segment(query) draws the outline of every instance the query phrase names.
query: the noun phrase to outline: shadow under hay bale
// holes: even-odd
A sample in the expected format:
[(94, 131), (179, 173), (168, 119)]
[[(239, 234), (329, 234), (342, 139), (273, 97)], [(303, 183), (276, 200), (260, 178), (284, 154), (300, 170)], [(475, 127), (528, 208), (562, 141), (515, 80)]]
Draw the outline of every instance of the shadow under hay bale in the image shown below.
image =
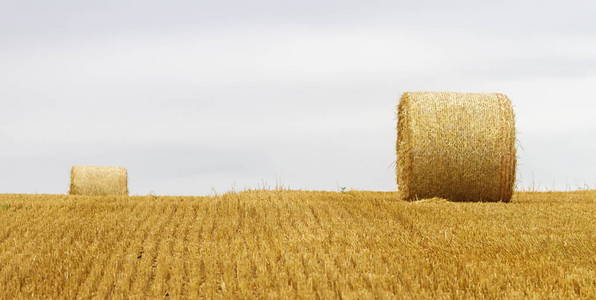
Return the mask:
[(103, 167), (81, 166), (73, 166), (71, 169), (71, 178), (69, 192), (70, 195), (119, 195), (128, 196), (128, 177), (126, 168), (116, 167)]
[(515, 179), (516, 161), (514, 112), (510, 101), (505, 95), (497, 94), (453, 93), (447, 92), (407, 92), (402, 95), (398, 108), (398, 136), (396, 145), (397, 155), (397, 180), (402, 199), (411, 201), (417, 199), (438, 197), (456, 201), (498, 201), (509, 202), (512, 196)]

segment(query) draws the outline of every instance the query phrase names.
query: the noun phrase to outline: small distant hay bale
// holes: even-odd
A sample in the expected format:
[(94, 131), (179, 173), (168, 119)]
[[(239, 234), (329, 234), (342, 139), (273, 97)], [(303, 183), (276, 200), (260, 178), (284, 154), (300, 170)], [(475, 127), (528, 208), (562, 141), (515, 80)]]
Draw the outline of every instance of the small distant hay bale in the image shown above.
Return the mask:
[(503, 94), (485, 94), (438, 92), (407, 92), (402, 95), (398, 108), (397, 164), (396, 168), (398, 185), (402, 199), (411, 201), (418, 199), (438, 197), (456, 201), (466, 201), (509, 202), (512, 196), (515, 181), (516, 161), (514, 112), (510, 100)]
[(128, 177), (126, 168), (116, 167), (106, 167), (84, 166), (73, 166), (71, 169), (71, 180), (69, 194), (74, 195), (128, 195)]

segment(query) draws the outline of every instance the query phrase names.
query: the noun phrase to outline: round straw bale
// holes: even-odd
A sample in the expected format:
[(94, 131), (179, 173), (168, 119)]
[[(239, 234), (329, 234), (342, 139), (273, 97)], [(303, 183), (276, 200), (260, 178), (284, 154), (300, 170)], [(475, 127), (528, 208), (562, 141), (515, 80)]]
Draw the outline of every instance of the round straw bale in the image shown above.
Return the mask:
[(510, 101), (504, 94), (485, 94), (438, 92), (407, 92), (402, 95), (398, 108), (397, 167), (397, 179), (401, 197), (405, 200), (439, 197), (455, 201), (498, 201), (509, 202), (512, 196), (515, 179), (516, 161), (514, 112)]
[(74, 195), (128, 195), (128, 180), (127, 171), (125, 168), (117, 167), (105, 167), (83, 166), (73, 166), (71, 169), (71, 180), (69, 194)]

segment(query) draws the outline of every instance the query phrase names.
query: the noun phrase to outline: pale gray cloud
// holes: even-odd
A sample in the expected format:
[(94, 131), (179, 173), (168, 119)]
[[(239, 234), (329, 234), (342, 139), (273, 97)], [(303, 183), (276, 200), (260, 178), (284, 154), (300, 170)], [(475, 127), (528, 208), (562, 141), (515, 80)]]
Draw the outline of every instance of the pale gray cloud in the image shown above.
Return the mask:
[(596, 94), (596, 21), (592, 20), (596, 5), (589, 1), (554, 2), (520, 1), (485, 2), (481, 1), (420, 1), (413, 3), (390, 1), (305, 1), (284, 3), (277, 1), (169, 1), (107, 1), (88, 3), (77, 1), (0, 1), (0, 104), (0, 141), (0, 192), (64, 192), (68, 184), (68, 170), (72, 164), (114, 164), (129, 167), (131, 193), (200, 194), (276, 182), (305, 189), (336, 189), (343, 186), (361, 189), (395, 190), (394, 171), (395, 107), (402, 91), (433, 90), (504, 92), (513, 100), (516, 109), (520, 144), (520, 185), (538, 182), (542, 187), (562, 188), (596, 184), (593, 160), (596, 104), (590, 96)]

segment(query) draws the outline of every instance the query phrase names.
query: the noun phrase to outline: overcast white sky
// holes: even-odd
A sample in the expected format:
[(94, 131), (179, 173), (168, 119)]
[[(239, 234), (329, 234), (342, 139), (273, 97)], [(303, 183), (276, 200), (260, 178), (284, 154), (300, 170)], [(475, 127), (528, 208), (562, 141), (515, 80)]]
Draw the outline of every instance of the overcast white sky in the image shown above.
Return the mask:
[(517, 117), (519, 148), (518, 186), (548, 189), (574, 189), (585, 185), (596, 187), (596, 1), (273, 1), (156, 1), (0, 0), (0, 193), (66, 193), (71, 165), (119, 165), (129, 169), (129, 188), (132, 194), (199, 195), (280, 183), (291, 188), (335, 190), (342, 187), (366, 190), (395, 190), (395, 108), (403, 91), (503, 92), (514, 102)]

